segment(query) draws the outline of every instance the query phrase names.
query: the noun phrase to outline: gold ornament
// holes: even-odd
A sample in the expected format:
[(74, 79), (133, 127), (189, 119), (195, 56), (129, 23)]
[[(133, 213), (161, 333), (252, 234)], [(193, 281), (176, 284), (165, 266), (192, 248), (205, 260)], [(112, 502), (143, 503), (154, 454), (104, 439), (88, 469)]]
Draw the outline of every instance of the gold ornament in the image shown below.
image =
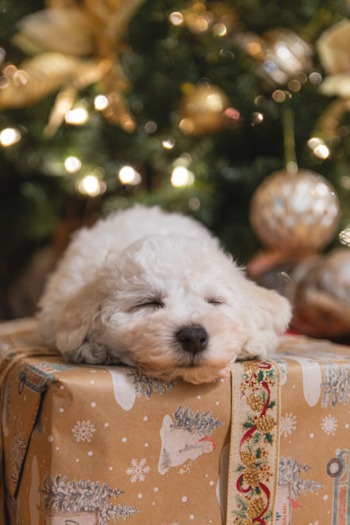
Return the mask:
[(339, 248), (322, 255), (308, 257), (297, 265), (291, 274), (289, 283), (286, 288), (286, 294), (293, 306), (293, 312), (292, 327), (299, 332), (316, 338), (333, 339), (349, 339), (350, 333), (350, 250), (346, 248)]
[(339, 126), (344, 114), (350, 110), (350, 73), (349, 69), (350, 57), (350, 20), (343, 20), (326, 30), (320, 37), (317, 43), (317, 47), (321, 63), (328, 75), (320, 85), (320, 89), (323, 94), (330, 96), (337, 96), (340, 98), (333, 100), (318, 122), (318, 128), (330, 139), (336, 138)]
[(196, 86), (188, 85), (184, 86), (185, 95), (182, 101), (180, 110), (182, 118), (179, 127), (184, 133), (192, 135), (199, 135), (217, 132), (222, 128), (225, 122), (225, 109), (229, 106), (229, 101), (225, 93), (219, 87), (204, 83)]
[(256, 424), (257, 429), (261, 432), (265, 432), (264, 433), (268, 432), (272, 430), (276, 424), (276, 423), (275, 419), (271, 416), (266, 415), (268, 416), (261, 416), (261, 417), (257, 419)]
[(127, 131), (134, 131), (135, 124), (123, 96), (128, 84), (122, 72), (119, 59), (123, 49), (126, 30), (133, 13), (145, 0), (102, 0), (98, 2), (91, 0), (46, 0), (47, 8), (22, 19), (19, 24), (19, 31), (14, 38), (14, 43), (32, 57), (25, 60), (19, 67), (6, 65), (2, 72), (2, 79), (0, 93), (0, 109), (21, 107), (35, 103), (52, 92), (58, 91), (58, 95), (50, 116), (46, 132), (51, 136), (63, 122), (65, 114), (73, 107), (78, 91), (90, 85), (98, 83), (102, 94), (106, 96), (108, 105), (104, 114), (108, 120), (120, 126)]
[(311, 59), (313, 52), (311, 45), (304, 40), (298, 35), (286, 28), (277, 28), (264, 33), (260, 36), (248, 32), (240, 33), (234, 38), (237, 42), (258, 64), (257, 73), (271, 84), (285, 84), (290, 80), (295, 78), (306, 71), (311, 67)]
[(323, 93), (331, 96), (336, 95), (346, 98), (350, 98), (350, 74), (349, 70), (350, 54), (349, 45), (350, 47), (350, 21), (344, 20), (339, 23), (326, 30), (321, 36), (317, 42), (317, 46), (321, 62), (324, 68), (329, 75), (323, 82), (320, 89)]
[(332, 185), (323, 176), (308, 170), (300, 170), (294, 173), (283, 170), (272, 174), (258, 187), (252, 198), (250, 212), (250, 222), (258, 238), (264, 245), (284, 251), (314, 251), (319, 250), (332, 240), (337, 228), (340, 215), (340, 211), (338, 198)]

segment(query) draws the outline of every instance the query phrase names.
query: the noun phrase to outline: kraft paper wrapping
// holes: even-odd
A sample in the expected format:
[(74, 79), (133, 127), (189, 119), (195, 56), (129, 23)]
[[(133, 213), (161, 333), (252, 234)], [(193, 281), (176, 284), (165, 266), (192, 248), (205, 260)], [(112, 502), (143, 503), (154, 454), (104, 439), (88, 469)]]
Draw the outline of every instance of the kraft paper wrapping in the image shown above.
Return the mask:
[(0, 325), (1, 432), (0, 523), (6, 525), (110, 525), (121, 522), (133, 525), (289, 525), (348, 525), (350, 513), (349, 479), (350, 419), (350, 348), (293, 336), (284, 338), (277, 355), (267, 360), (233, 364), (231, 377), (213, 384), (198, 386), (176, 381), (169, 383), (148, 379), (128, 367), (111, 367), (67, 364), (54, 350), (41, 345), (33, 319)]

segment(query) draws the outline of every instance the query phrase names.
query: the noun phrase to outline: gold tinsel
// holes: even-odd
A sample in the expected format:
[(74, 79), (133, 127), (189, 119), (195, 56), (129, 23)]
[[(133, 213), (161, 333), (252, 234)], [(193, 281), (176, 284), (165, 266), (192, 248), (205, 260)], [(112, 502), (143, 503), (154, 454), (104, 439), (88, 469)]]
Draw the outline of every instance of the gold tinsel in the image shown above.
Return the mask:
[(21, 20), (18, 25), (19, 31), (14, 37), (15, 44), (31, 56), (18, 67), (6, 64), (2, 72), (2, 88), (0, 92), (0, 108), (6, 109), (26, 106), (34, 103), (53, 92), (58, 91), (58, 95), (50, 115), (46, 132), (52, 135), (62, 123), (65, 113), (73, 107), (78, 91), (90, 85), (99, 83), (101, 93), (108, 98), (108, 106), (104, 114), (109, 121), (120, 126), (127, 131), (132, 131), (136, 126), (122, 94), (129, 87), (120, 66), (120, 56), (125, 45), (125, 37), (129, 21), (137, 8), (142, 4), (145, 0), (101, 0), (97, 2), (93, 0), (46, 0), (46, 9), (34, 13)]

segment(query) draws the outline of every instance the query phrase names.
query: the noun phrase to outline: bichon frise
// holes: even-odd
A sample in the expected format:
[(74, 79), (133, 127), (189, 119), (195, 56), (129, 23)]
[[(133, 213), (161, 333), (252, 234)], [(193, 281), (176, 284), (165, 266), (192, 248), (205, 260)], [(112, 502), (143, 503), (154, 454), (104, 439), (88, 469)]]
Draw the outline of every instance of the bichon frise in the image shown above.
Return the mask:
[(83, 229), (76, 234), (57, 269), (50, 278), (39, 304), (38, 318), (40, 331), (46, 342), (57, 347), (68, 361), (96, 364), (122, 363), (136, 367), (146, 375), (169, 380), (179, 377), (193, 383), (210, 382), (227, 375), (229, 365), (237, 358), (262, 357), (275, 350), (279, 334), (285, 330), (290, 320), (291, 312), (289, 302), (276, 292), (259, 287), (245, 277), (243, 272), (220, 247), (218, 241), (202, 225), (187, 217), (174, 213), (167, 213), (159, 209), (137, 206), (131, 209), (113, 214), (106, 219), (98, 221), (91, 229)]

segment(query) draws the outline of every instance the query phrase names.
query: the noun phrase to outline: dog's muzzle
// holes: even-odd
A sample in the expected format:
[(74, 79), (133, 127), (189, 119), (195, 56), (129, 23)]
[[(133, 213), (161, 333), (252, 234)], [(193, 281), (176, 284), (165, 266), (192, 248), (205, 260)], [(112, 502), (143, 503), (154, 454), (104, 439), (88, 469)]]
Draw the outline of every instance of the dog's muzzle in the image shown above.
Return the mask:
[(203, 351), (206, 347), (208, 343), (209, 337), (207, 332), (204, 327), (198, 324), (191, 324), (183, 327), (178, 330), (175, 335), (176, 339), (180, 344), (183, 350), (193, 355), (195, 355)]

